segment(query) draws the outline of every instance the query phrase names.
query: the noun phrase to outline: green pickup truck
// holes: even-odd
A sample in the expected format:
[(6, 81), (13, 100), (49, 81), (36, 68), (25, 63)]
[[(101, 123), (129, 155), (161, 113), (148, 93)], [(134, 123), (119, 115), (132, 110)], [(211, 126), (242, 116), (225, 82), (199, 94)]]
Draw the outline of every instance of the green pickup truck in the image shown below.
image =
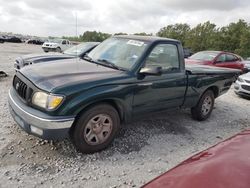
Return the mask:
[(92, 153), (106, 148), (114, 139), (121, 125), (136, 118), (171, 108), (181, 107), (190, 108), (193, 118), (200, 121), (207, 119), (210, 115), (214, 105), (214, 99), (227, 91), (239, 73), (239, 70), (193, 65), (185, 67), (183, 49), (179, 41), (165, 38), (134, 36), (115, 36), (106, 40), (81, 59), (66, 60), (54, 63), (29, 66), (17, 72), (13, 80), (13, 86), (9, 93), (9, 101), (10, 111), (17, 124), (27, 132), (44, 139), (61, 139), (69, 136), (78, 150), (84, 153)]

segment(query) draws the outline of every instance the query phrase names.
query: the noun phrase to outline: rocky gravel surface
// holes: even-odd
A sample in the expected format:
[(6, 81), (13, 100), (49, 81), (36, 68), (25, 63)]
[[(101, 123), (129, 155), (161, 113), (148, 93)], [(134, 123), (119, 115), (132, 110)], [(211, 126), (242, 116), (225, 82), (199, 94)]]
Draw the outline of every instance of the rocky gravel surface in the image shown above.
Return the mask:
[(164, 112), (130, 124), (124, 125), (119, 135), (111, 146), (104, 151), (89, 155), (85, 155), (77, 152), (69, 140), (52, 142), (43, 140), (27, 134), (18, 127), (9, 114), (8, 108), (7, 97), (14, 73), (13, 65), (15, 58), (21, 55), (32, 53), (42, 53), (41, 46), (22, 44), (17, 44), (5, 43), (0, 45), (0, 70), (6, 71), (10, 76), (6, 78), (0, 78), (0, 187), (92, 187), (114, 187), (139, 187), (153, 178), (173, 167), (186, 158), (219, 142), (241, 131), (250, 127), (250, 101), (239, 97), (235, 95), (232, 89), (226, 94), (217, 99), (215, 104), (215, 108), (211, 116), (207, 121), (199, 122), (192, 120), (189, 110), (172, 111)]

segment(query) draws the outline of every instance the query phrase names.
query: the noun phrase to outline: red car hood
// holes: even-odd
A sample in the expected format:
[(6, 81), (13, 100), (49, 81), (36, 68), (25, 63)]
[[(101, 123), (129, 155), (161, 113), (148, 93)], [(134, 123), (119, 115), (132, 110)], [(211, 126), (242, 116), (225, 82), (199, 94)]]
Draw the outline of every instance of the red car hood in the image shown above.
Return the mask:
[(213, 188), (249, 188), (250, 186), (250, 130), (240, 133), (231, 138), (224, 141), (200, 153), (193, 156), (180, 164), (142, 187), (147, 188)]
[(212, 61), (205, 61), (201, 60), (189, 59), (185, 59), (185, 63), (197, 64), (208, 65), (212, 64)]

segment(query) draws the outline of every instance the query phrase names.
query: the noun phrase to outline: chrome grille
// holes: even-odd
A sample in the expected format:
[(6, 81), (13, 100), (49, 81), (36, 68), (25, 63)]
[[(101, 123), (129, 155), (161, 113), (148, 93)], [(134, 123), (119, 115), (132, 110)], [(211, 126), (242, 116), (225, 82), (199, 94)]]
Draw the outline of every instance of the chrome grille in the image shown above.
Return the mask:
[(245, 82), (250, 83), (250, 80), (245, 80)]
[(250, 91), (250, 86), (246, 85), (242, 85), (241, 87), (246, 90), (249, 91)]
[(28, 88), (27, 85), (16, 76), (15, 75), (13, 82), (13, 86), (19, 95), (19, 96), (25, 100), (27, 99), (27, 92)]

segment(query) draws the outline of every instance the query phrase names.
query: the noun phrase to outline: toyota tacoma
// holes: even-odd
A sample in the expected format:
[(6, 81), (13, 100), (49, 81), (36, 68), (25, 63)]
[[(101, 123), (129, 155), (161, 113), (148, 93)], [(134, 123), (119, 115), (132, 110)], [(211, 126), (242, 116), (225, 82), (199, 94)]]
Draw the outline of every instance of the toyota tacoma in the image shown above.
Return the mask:
[(51, 140), (64, 138), (69, 136), (78, 150), (84, 153), (91, 153), (99, 151), (107, 147), (116, 136), (121, 125), (131, 121), (136, 118), (171, 108), (181, 107), (190, 108), (193, 119), (201, 121), (207, 119), (210, 115), (213, 109), (215, 99), (227, 91), (240, 72), (239, 70), (199, 65), (189, 65), (185, 67), (183, 49), (179, 41), (165, 38), (125, 35), (127, 36), (114, 36), (104, 41), (82, 59), (60, 61), (60, 63), (40, 64), (25, 67), (16, 73), (13, 80), (13, 86), (9, 92), (9, 101), (10, 111), (17, 124), (28, 133), (35, 135), (41, 138)]

